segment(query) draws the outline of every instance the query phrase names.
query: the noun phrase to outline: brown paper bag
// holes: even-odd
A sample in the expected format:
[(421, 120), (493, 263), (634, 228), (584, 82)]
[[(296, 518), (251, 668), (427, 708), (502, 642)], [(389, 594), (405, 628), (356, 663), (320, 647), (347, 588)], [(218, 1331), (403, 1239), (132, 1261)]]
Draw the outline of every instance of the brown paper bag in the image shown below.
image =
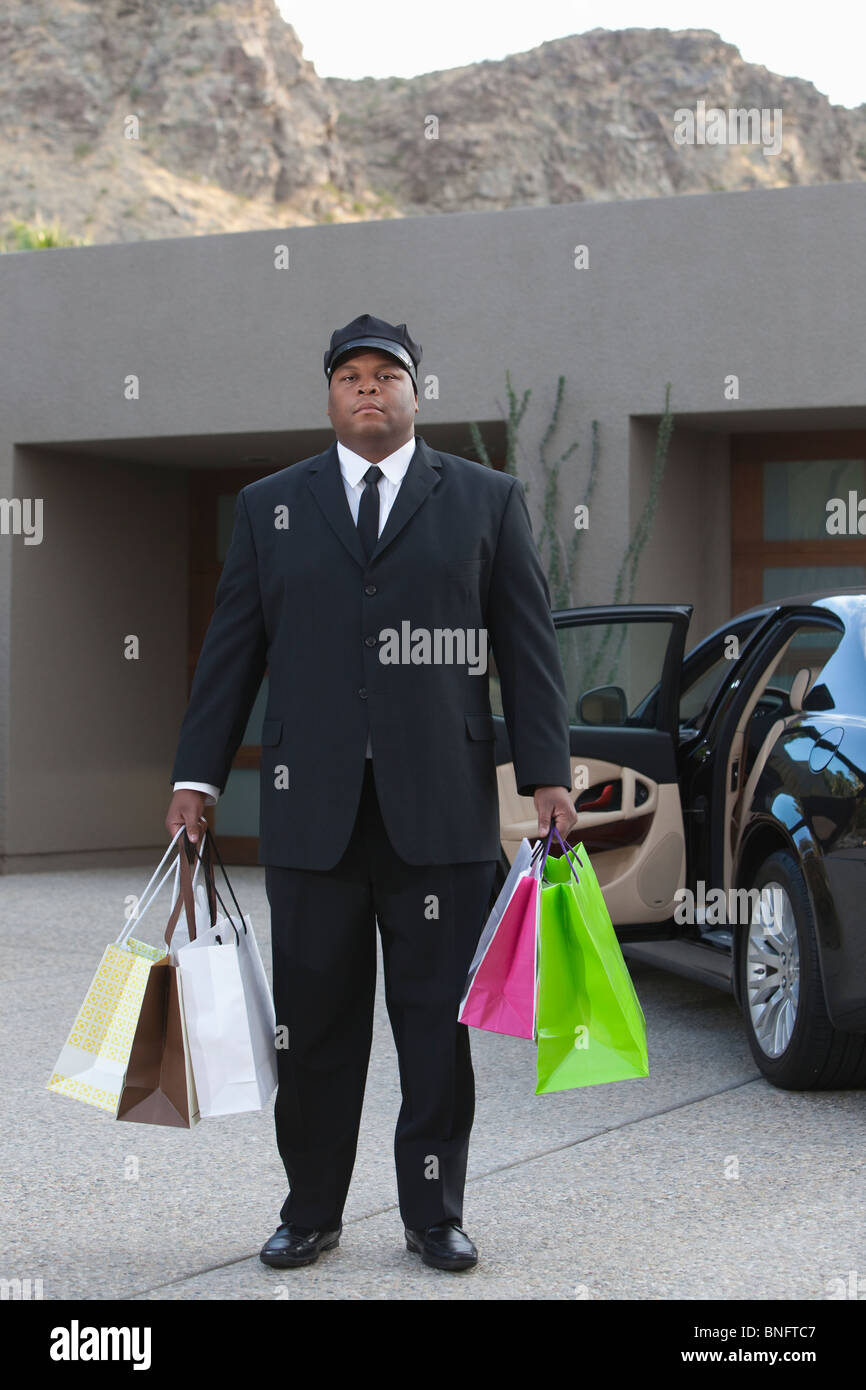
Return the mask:
[[(200, 1120), (185, 1023), (180, 972), (170, 954), (151, 965), (116, 1115), (117, 1120), (190, 1128)], [(195, 940), (195, 912), (189, 865), (185, 848), (179, 847), (182, 891), (171, 913), (164, 937), (169, 948), (181, 907), (185, 906), (190, 940)]]

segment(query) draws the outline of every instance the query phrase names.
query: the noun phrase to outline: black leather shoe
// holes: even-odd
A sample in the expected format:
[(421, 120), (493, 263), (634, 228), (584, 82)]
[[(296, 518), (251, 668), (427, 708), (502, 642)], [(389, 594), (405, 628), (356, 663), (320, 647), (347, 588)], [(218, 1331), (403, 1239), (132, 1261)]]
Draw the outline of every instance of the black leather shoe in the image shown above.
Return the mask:
[(282, 1223), (260, 1250), (260, 1260), (271, 1267), (295, 1267), (313, 1263), (322, 1251), (332, 1249), (338, 1245), (342, 1229), (342, 1224), (335, 1230), (321, 1231), (297, 1226), (293, 1223)]
[(435, 1268), (450, 1270), (464, 1270), (477, 1264), (477, 1249), (463, 1229), (455, 1222), (446, 1222), (431, 1226), (422, 1231), (416, 1231), (404, 1227), (408, 1251), (420, 1253), (424, 1263)]

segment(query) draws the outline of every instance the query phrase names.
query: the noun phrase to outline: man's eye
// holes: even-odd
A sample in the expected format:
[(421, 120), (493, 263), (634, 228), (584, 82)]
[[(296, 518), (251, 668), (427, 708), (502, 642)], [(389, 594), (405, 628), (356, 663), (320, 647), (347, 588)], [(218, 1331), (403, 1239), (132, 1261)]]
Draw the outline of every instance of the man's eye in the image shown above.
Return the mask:
[[(339, 378), (340, 381), (345, 382), (350, 382), (355, 379), (355, 373), (346, 373)], [(386, 376), (392, 379), (396, 379), (396, 373), (388, 371), (388, 372), (379, 373), (380, 376)]]

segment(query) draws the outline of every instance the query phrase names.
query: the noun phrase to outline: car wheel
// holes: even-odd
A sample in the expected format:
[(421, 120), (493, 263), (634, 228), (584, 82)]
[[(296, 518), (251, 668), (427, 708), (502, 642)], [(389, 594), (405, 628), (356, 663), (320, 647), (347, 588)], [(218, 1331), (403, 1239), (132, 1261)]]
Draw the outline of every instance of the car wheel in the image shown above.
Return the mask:
[(866, 1035), (844, 1033), (834, 1028), (826, 1011), (818, 954), (814, 918), (806, 882), (794, 857), (787, 851), (777, 851), (760, 866), (752, 885), (760, 894), (751, 922), (742, 926), (738, 952), (739, 984), (748, 1041), (757, 1065), (768, 1080), (782, 1089), (832, 1089), (866, 1084)]

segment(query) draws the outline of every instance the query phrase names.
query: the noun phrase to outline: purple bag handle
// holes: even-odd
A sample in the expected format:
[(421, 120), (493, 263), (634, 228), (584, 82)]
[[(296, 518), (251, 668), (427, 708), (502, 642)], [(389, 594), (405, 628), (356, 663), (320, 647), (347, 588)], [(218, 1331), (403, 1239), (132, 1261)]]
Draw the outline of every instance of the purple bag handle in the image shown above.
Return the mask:
[[(576, 850), (566, 844), (559, 832), (554, 819), (551, 824), (551, 828), (546, 841), (543, 846), (542, 863), (546, 860), (554, 833), (559, 841), (567, 861), (578, 884), (580, 880), (571, 857), (572, 853), (583, 868), (582, 862)], [(533, 851), (532, 862), (534, 862), (542, 846), (540, 838)]]

